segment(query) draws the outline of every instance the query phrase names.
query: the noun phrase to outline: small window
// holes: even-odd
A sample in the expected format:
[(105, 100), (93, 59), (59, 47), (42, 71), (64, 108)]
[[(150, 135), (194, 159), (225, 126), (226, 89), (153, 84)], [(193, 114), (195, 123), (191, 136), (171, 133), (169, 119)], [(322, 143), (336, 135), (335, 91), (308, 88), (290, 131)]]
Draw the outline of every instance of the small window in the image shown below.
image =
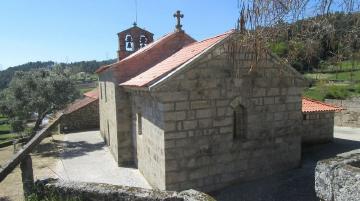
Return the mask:
[(105, 95), (104, 93), (105, 98), (105, 102), (107, 102), (107, 91), (106, 82), (104, 82), (104, 89)]
[(107, 133), (108, 139), (107, 144), (110, 145), (110, 131), (109, 122), (107, 119)]
[(142, 117), (141, 113), (137, 113), (136, 115), (137, 127), (137, 131), (138, 135), (142, 135)]
[(233, 127), (234, 139), (246, 139), (247, 125), (247, 113), (245, 107), (241, 105), (239, 105), (234, 109), (233, 118)]
[(303, 114), (303, 120), (307, 120), (307, 115), (305, 114)]
[(140, 42), (139, 40), (140, 44), (140, 48), (142, 48), (146, 46), (147, 44), (147, 39), (145, 35), (141, 35), (140, 38)]
[(100, 83), (100, 85), (99, 90), (100, 88), (101, 99), (103, 99), (102, 87), (102, 83)]

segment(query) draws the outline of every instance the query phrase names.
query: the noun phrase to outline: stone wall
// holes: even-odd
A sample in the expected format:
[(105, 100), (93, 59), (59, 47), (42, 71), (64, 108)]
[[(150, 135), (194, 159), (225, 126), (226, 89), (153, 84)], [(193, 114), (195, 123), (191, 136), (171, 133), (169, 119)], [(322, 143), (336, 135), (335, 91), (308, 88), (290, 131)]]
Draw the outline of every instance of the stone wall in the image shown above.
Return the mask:
[(37, 194), (40, 198), (44, 197), (48, 197), (52, 198), (57, 197), (61, 198), (61, 200), (75, 200), (98, 201), (122, 201), (126, 200), (147, 201), (214, 201), (216, 200), (206, 194), (193, 190), (189, 190), (178, 193), (179, 192), (164, 191), (145, 189), (134, 187), (110, 185), (110, 184), (89, 183), (77, 182), (68, 182), (57, 180), (45, 180), (41, 181), (37, 181), (36, 184)]
[(99, 74), (99, 92), (100, 126), (100, 131), (106, 143), (109, 147), (115, 159), (119, 165), (127, 166), (133, 164), (133, 159), (131, 129), (131, 113), (130, 102), (128, 94), (121, 88), (117, 87), (117, 82), (113, 75), (113, 71), (111, 69), (107, 71)]
[[(244, 51), (231, 59), (235, 63), (230, 63), (227, 44), (221, 45), (209, 54), (203, 56), (187, 68), (182, 70), (173, 78), (154, 90), (153, 94), (162, 104), (164, 115), (165, 143), (165, 172), (167, 190), (181, 190), (191, 188), (208, 192), (227, 186), (233, 182), (250, 180), (292, 168), (297, 167), (300, 161), (300, 144), (301, 138), (298, 131), (302, 121), (301, 104), (301, 94), (305, 81), (294, 70), (278, 63), (269, 55), (254, 67), (250, 61), (255, 55)], [(234, 108), (239, 105), (245, 106), (247, 115), (246, 134), (243, 138), (235, 138), (233, 130), (234, 126), (233, 120)]]
[(360, 153), (352, 153), (348, 153), (342, 154), (334, 158), (329, 159), (318, 162), (315, 171), (315, 189), (317, 197), (325, 201), (355, 201), (359, 200), (360, 196)]
[(132, 129), (135, 154), (135, 162), (139, 170), (146, 178), (151, 185), (161, 190), (165, 190), (165, 160), (164, 143), (163, 116), (160, 109), (161, 105), (147, 92), (141, 92), (137, 93), (132, 93)]
[(352, 98), (354, 99), (346, 100), (326, 99), (325, 102), (328, 103), (336, 105), (342, 107), (344, 110), (335, 114), (335, 125), (337, 126), (350, 127), (356, 127), (360, 128), (360, 99), (358, 98)]
[(314, 112), (310, 113), (305, 113), (303, 114), (302, 131), (301, 129), (302, 137), (302, 143), (308, 144), (319, 143), (323, 143), (328, 142), (333, 140), (334, 124), (334, 112)]
[(64, 114), (61, 119), (59, 126), (60, 130), (61, 133), (85, 130), (94, 129), (98, 129), (99, 127), (99, 103), (98, 101), (94, 101), (79, 109), (68, 114)]

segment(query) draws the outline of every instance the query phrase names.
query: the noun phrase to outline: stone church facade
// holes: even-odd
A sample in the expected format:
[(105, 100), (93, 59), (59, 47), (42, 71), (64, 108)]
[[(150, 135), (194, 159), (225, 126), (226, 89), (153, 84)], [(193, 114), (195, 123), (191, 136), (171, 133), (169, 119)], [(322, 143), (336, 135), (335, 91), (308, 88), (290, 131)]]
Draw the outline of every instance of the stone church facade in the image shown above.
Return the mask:
[[(179, 29), (154, 42), (145, 44), (143, 48), (113, 64), (100, 68), (97, 72), (99, 76), (99, 95), (100, 131), (119, 166), (136, 166), (153, 187), (163, 190), (180, 190), (192, 188), (204, 191), (214, 191), (237, 181), (247, 181), (299, 166), (301, 156), (301, 133), (303, 117), (302, 112), (302, 90), (307, 85), (302, 75), (270, 53), (264, 54), (254, 68), (254, 52), (244, 46), (235, 51), (233, 47), (241, 39), (241, 33), (233, 30), (205, 40), (197, 42), (183, 31)], [(136, 27), (139, 35), (143, 30)], [(120, 48), (118, 55), (124, 55), (119, 52), (126, 50)]]

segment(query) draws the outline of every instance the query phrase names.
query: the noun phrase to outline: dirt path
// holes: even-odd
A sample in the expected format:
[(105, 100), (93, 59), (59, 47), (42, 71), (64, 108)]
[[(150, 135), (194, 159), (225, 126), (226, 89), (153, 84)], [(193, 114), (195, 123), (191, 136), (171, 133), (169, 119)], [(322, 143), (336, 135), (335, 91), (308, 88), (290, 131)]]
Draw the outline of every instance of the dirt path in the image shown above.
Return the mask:
[[(54, 172), (57, 163), (59, 154), (62, 150), (62, 143), (63, 135), (54, 135), (51, 137), (45, 138), (35, 151), (31, 154), (33, 163), (34, 179), (39, 179), (51, 177), (57, 178), (57, 176)], [(10, 200), (14, 201), (23, 200), (23, 194), (21, 176), (20, 168), (18, 166), (5, 180), (0, 183), (0, 201)], [(13, 154), (13, 146), (8, 146), (10, 147), (0, 148), (0, 165), (4, 165), (9, 159)]]

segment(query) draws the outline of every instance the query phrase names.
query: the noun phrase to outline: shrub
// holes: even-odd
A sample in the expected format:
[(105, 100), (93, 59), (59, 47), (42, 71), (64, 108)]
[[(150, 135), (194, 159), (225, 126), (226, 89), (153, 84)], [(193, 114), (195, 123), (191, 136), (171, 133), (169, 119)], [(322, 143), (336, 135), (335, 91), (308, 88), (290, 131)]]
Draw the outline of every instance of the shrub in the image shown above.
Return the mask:
[(343, 99), (341, 100), (348, 98), (350, 95), (349, 88), (345, 86), (332, 85), (327, 87), (327, 91), (325, 95), (325, 98), (330, 99)]

